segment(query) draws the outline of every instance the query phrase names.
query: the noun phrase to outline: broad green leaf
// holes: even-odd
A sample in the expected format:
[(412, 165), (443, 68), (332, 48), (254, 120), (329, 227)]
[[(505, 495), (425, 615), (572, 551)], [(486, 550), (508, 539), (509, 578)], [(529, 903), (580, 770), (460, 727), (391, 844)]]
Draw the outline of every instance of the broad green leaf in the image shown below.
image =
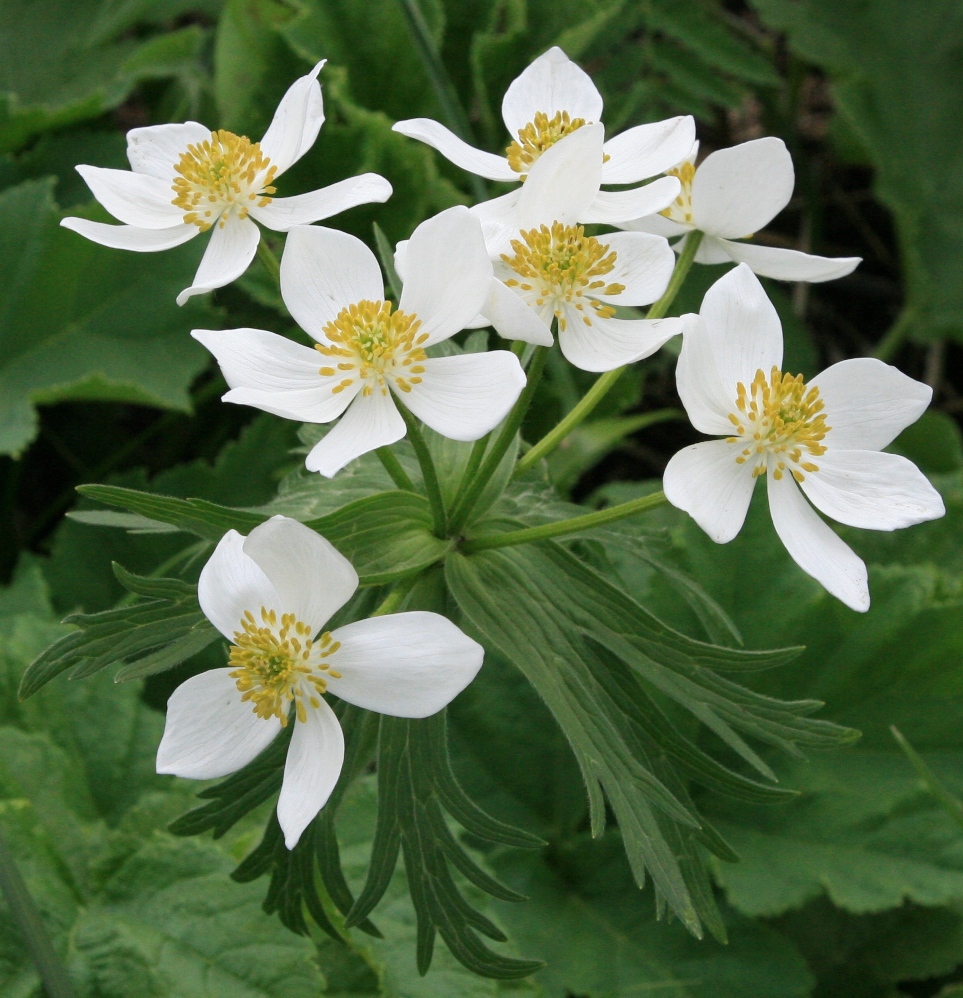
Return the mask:
[(200, 241), (160, 254), (138, 254), (106, 249), (58, 226), (59, 214), (51, 195), (51, 181), (29, 181), (0, 193), (0, 212), (6, 220), (0, 238), (0, 264), (7, 275), (0, 297), (0, 322), (3, 362), (0, 371), (0, 453), (19, 454), (37, 433), (36, 404), (68, 400), (101, 400), (122, 401), (190, 411), (188, 386), (207, 361), (188, 333), (193, 326), (218, 323), (208, 304), (189, 304), (180, 310), (173, 299), (189, 282), (201, 250)]
[(25, 0), (4, 0), (0, 7), (0, 35), (3, 39), (3, 58), (0, 62), (0, 152), (16, 150), (40, 132), (98, 116), (121, 103), (139, 80), (178, 74), (195, 56), (204, 32), (195, 25), (155, 39), (137, 39), (131, 29), (149, 19), (132, 3), (113, 3), (103, 0), (52, 0), (40, 4)]
[[(833, 82), (834, 102), (870, 155), (875, 169), (875, 194), (894, 214), (903, 262), (911, 337), (923, 341), (948, 335), (963, 339), (963, 290), (957, 278), (963, 254), (963, 153), (955, 139), (963, 82), (963, 69), (958, 58), (957, 40), (963, 28), (963, 12), (954, 0), (933, 0), (923, 13), (897, 0), (800, 0), (754, 0), (753, 5), (770, 27), (787, 32), (789, 44), (799, 55), (829, 72)], [(933, 163), (940, 163), (939, 180), (934, 176)]]

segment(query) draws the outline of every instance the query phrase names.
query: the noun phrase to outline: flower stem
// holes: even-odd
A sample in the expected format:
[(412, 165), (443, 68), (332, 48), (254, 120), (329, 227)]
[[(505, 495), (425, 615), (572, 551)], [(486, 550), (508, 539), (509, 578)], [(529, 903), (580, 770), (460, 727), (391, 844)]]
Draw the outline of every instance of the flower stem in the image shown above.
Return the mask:
[(257, 251), (257, 255), (259, 259), (277, 285), (280, 293), (280, 263), (269, 245), (263, 235), (262, 235), (258, 242)]
[[(446, 123), (453, 132), (469, 144), (476, 145), (472, 129), (455, 87), (445, 67), (417, 0), (399, 0), (425, 69)], [(475, 201), (485, 201), (488, 196), (487, 188), (481, 177), (469, 173), (472, 190)]]
[(404, 405), (399, 402), (398, 409), (406, 424), (408, 437), (414, 448), (423, 476), (427, 495), (433, 516), (436, 536), (442, 538), (447, 536), (447, 517), (438, 477), (429, 449), (416, 419)]
[(385, 599), (371, 615), (372, 617), (390, 614), (396, 612), (412, 589), (422, 573), (418, 571), (397, 581)]
[(416, 492), (414, 485), (395, 455), (388, 446), (377, 448), (376, 453), (386, 471), (398, 488), (404, 491)]
[(479, 471), (452, 510), (450, 525), (452, 535), (458, 532), (468, 519), (485, 486), (494, 473), (520, 428), (542, 376), (547, 359), (548, 347), (540, 346), (535, 350), (527, 375), (527, 383), (506, 420), (498, 437), (486, 456)]
[(463, 498), (466, 491), (470, 486), (477, 472), (489, 442), (491, 434), (489, 432), (475, 442), (460, 481), (453, 505), (453, 509), (457, 507)]
[(6, 844), (0, 835), (0, 890), (5, 898), (10, 911), (22, 934), (23, 943), (39, 974), (48, 998), (75, 998), (75, 992), (47, 932), (37, 908)]
[[(553, 449), (580, 424), (586, 419), (623, 373), (626, 367), (620, 367), (600, 375), (589, 391), (567, 415), (520, 459), (513, 474), (520, 474), (533, 465)], [(688, 234), (683, 251), (679, 257), (665, 292), (648, 310), (646, 318), (651, 319), (663, 318), (671, 306), (691, 267), (703, 236), (702, 231), (696, 230)]]
[(517, 545), (581, 532), (641, 513), (665, 504), (667, 500), (663, 492), (659, 492), (605, 509), (566, 520), (500, 534), (482, 536), (464, 542), (461, 547), (462, 553), (471, 554), (484, 550)]

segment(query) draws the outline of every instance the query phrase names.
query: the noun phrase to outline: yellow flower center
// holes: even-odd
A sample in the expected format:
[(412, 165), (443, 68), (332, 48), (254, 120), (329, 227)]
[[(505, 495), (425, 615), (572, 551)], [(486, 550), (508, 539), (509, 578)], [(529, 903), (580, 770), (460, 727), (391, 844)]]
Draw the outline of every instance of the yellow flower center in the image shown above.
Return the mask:
[(230, 650), (229, 665), (234, 670), (229, 674), (235, 681), (244, 701), (250, 701), (257, 716), (266, 719), (276, 715), (283, 726), (287, 724), (290, 705), (294, 702), (297, 718), (302, 722), (306, 720), (305, 701), (314, 708), (320, 707), (320, 695), (326, 691), (326, 680), (318, 673), (322, 672), (333, 678), (341, 678), (325, 660), (340, 648), (340, 642), (333, 641), (329, 631), (312, 641), (310, 627), (291, 614), (281, 615), (279, 628), (276, 611), (260, 607), (260, 625), (251, 612), (246, 610)]
[(421, 323), (417, 316), (393, 309), (391, 302), (362, 300), (341, 310), (335, 319), (322, 329), (330, 344), (316, 344), (315, 348), (335, 364), (319, 368), (320, 375), (327, 377), (343, 374), (342, 380), (331, 389), (334, 394), (351, 387), (357, 379), (364, 382), (363, 395), (371, 395), (377, 387), (384, 395), (389, 391), (385, 379), (390, 379), (399, 390), (410, 393), (412, 385), (420, 384), (425, 369), (421, 364), (427, 357), (421, 345), (429, 338), (427, 333), (418, 334)]
[(676, 176), (681, 184), (681, 190), (673, 203), (661, 211), (660, 214), (681, 224), (693, 225), (692, 202), (692, 184), (696, 171), (695, 165), (690, 161), (686, 161), (679, 167), (666, 171), (667, 176)]
[(278, 170), (262, 152), (259, 144), (222, 129), (212, 133), (209, 140), (190, 145), (173, 168), (178, 175), (171, 188), (177, 196), (171, 202), (185, 212), (183, 222), (196, 224), (203, 232), (220, 219), (220, 226), (225, 225), (224, 214), (234, 211), (242, 219), (246, 217), (251, 206), (265, 207), (276, 190), (271, 184)]
[[(579, 311), (585, 313), (586, 305), (600, 317), (607, 318), (616, 315), (613, 307), (586, 296), (586, 291), (616, 296), (626, 289), (624, 285), (601, 280), (614, 269), (618, 254), (594, 237), (584, 235), (584, 226), (564, 225), (556, 221), (549, 229), (546, 225), (520, 232), (521, 239), (512, 240), (513, 257), (503, 253), (501, 258), (522, 280), (514, 278), (505, 281), (507, 286), (519, 289), (538, 306), (551, 302), (561, 330), (565, 329), (566, 321), (560, 307), (563, 302), (571, 304)], [(585, 324), (591, 326), (590, 316), (583, 314)]]
[(506, 149), (506, 155), (510, 168), (521, 175), (520, 180), (524, 181), (531, 166), (544, 152), (562, 138), (570, 134), (587, 123), (583, 118), (572, 119), (566, 110), (557, 113), (550, 119), (545, 112), (536, 112), (533, 122), (528, 123), (518, 131), (518, 140), (512, 142)]
[(738, 464), (753, 463), (753, 478), (764, 474), (772, 456), (774, 477), (779, 481), (787, 469), (798, 482), (804, 481), (805, 474), (819, 471), (817, 464), (804, 460), (804, 452), (816, 457), (826, 452), (826, 448), (821, 442), (830, 430), (823, 412), (824, 404), (816, 387), (807, 388), (802, 375), (791, 376), (773, 366), (768, 381), (760, 368), (748, 389), (741, 381), (737, 386), (736, 411), (728, 416), (739, 435), (727, 438), (729, 443), (741, 445), (740, 453), (735, 459)]

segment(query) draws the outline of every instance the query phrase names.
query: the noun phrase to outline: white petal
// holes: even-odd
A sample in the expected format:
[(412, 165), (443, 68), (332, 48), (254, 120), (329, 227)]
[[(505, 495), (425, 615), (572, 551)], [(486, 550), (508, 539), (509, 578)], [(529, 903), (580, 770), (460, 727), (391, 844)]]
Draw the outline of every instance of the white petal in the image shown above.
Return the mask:
[(156, 177), (171, 184), (177, 175), (174, 169), (189, 146), (211, 140), (211, 130), (198, 122), (190, 121), (182, 124), (176, 123), (154, 125), (133, 129), (127, 133), (127, 156), (133, 170), (138, 173)]
[(676, 177), (664, 177), (643, 186), (623, 191), (612, 192), (600, 191), (586, 211), (578, 219), (587, 224), (598, 224), (621, 225), (629, 220), (655, 213), (670, 205), (678, 195), (682, 186)]
[(392, 127), (393, 131), (422, 142), (435, 149), (451, 162), (469, 172), (494, 181), (510, 182), (519, 180), (518, 175), (509, 166), (505, 157), (486, 152), (472, 147), (438, 122), (427, 118), (416, 118), (396, 122)]
[(342, 309), (361, 300), (380, 301), (384, 299), (384, 281), (377, 258), (360, 239), (338, 230), (316, 226), (297, 226), (288, 233), (280, 266), (280, 281), (282, 297), (291, 314), (301, 327), (319, 342), (328, 343), (322, 328), (335, 318)]
[(643, 217), (617, 223), (613, 223), (623, 230), (647, 232), (669, 238), (685, 234), (692, 230), (691, 226), (684, 225), (658, 214), (653, 214)]
[(617, 232), (598, 237), (599, 241), (617, 254), (614, 269), (603, 276), (607, 284), (617, 283), (624, 286), (624, 290), (616, 295), (596, 294), (599, 299), (617, 304), (634, 305), (648, 304), (657, 300), (665, 291), (675, 266), (675, 256), (667, 241), (662, 237), (640, 232)]
[(521, 188), (517, 188), (507, 194), (473, 206), (470, 210), (481, 223), (488, 253), (494, 260), (502, 253), (510, 251), (511, 238), (514, 238), (519, 228), (517, 209)]
[(830, 451), (812, 460), (818, 464), (819, 471), (806, 474), (801, 487), (812, 503), (827, 516), (847, 525), (865, 529), (894, 530), (943, 516), (946, 509), (939, 494), (914, 464), (902, 456), (874, 451)]
[(306, 225), (335, 215), (361, 204), (386, 201), (392, 194), (391, 184), (378, 174), (368, 173), (355, 177), (349, 178), (324, 188), (300, 195), (286, 198), (272, 198), (269, 204), (263, 207), (254, 206), (249, 209), (251, 217), (273, 230), (286, 232), (296, 225)]
[(339, 422), (309, 453), (306, 460), (306, 468), (330, 478), (348, 463), (363, 454), (395, 442), (405, 436), (406, 426), (390, 394), (383, 395), (376, 388), (372, 395), (357, 395)]
[(825, 405), (826, 421), (831, 428), (825, 444), (835, 450), (879, 450), (888, 445), (905, 428), (917, 420), (926, 409), (932, 399), (932, 388), (909, 377), (894, 367), (874, 358), (853, 358), (833, 365), (814, 378), (810, 385), (818, 388)]
[(607, 158), (602, 167), (602, 184), (622, 184), (635, 183), (667, 171), (685, 158), (690, 151), (695, 140), (695, 124), (692, 116), (680, 116), (662, 121), (635, 126), (615, 136), (604, 144), (604, 152)]
[(282, 728), (276, 716), (264, 720), (255, 714), (250, 703), (243, 700), (228, 667), (202, 672), (179, 685), (169, 699), (164, 733), (157, 753), (156, 772), (192, 779), (215, 779), (237, 771), (251, 761), (272, 742)]
[(343, 380), (343, 371), (331, 377), (320, 376), (319, 369), (328, 363), (318, 352), (279, 335), (263, 330), (242, 328), (231, 330), (194, 330), (191, 335), (214, 355), (231, 390), (222, 397), (224, 401), (256, 407), (278, 416), (303, 422), (323, 423), (338, 418), (360, 388), (358, 384), (334, 394), (332, 390)]
[(791, 156), (782, 140), (774, 137), (764, 137), (711, 153), (698, 167), (692, 185), (693, 220), (696, 228), (722, 238), (742, 238), (757, 232), (785, 207), (793, 193), (794, 173)]
[(320, 85), (317, 81), (317, 76), (325, 61), (321, 60), (311, 72), (295, 81), (285, 94), (278, 106), (271, 124), (260, 143), (261, 150), (277, 168), (277, 175), (283, 173), (311, 148), (324, 120), (323, 103)]
[(244, 537), (235, 530), (229, 530), (221, 539), (210, 558), (201, 571), (198, 583), (198, 600), (204, 614), (222, 635), (233, 641), (236, 632), (240, 630), (245, 611), (258, 616), (261, 608), (281, 614), (286, 611), (276, 590), (266, 575), (243, 550)]
[(513, 406), (526, 383), (526, 378), (517, 357), (509, 351), (497, 350), (488, 352), (427, 359), (421, 363), (425, 370), (420, 384), (412, 384), (410, 392), (399, 393), (399, 398), (414, 415), (443, 436), (460, 441), (474, 441), (497, 426)]
[(425, 346), (444, 340), (460, 330), (479, 313), (488, 295), (492, 269), (479, 219), (463, 206), (454, 206), (419, 224), (413, 233), (408, 245), (405, 263), (405, 282), (398, 308), (409, 314), (414, 313), (422, 323), (418, 334), (428, 334)]
[[(559, 346), (566, 359), (580, 369), (593, 372), (605, 372), (650, 356), (669, 339), (683, 331), (682, 319), (670, 318), (655, 320), (627, 320), (600, 317), (590, 310), (579, 312), (570, 306), (564, 306), (566, 325), (558, 333)], [(592, 325), (585, 322), (587, 317)]]
[(277, 817), (284, 834), (286, 847), (290, 850), (296, 846), (303, 832), (325, 804), (338, 781), (344, 758), (344, 738), (338, 719), (326, 701), (321, 700), (319, 708), (307, 708), (306, 721), (296, 721), (286, 760), (282, 786), (277, 806)]
[(591, 78), (558, 47), (552, 47), (536, 59), (510, 84), (503, 98), (502, 117), (513, 140), (524, 126), (533, 121), (536, 112), (543, 112), (550, 118), (560, 111), (568, 111), (571, 118), (582, 118), (590, 123), (600, 121), (604, 103)]
[(598, 195), (600, 182), (604, 131), (602, 124), (584, 126), (557, 142), (538, 158), (532, 167), (518, 196), (517, 209), (519, 228), (526, 229), (557, 221), (570, 224), (583, 220)]
[[(729, 264), (733, 259), (728, 250), (729, 241), (705, 234), (698, 247), (693, 261), (703, 265)], [(673, 245), (673, 249), (677, 254), (681, 254), (685, 248), (687, 236), (685, 236)]]
[(357, 573), (349, 561), (326, 539), (296, 520), (282, 516), (276, 516), (253, 529), (243, 543), (243, 550), (261, 569), (272, 582), (286, 610), (311, 627), (313, 636), (317, 634), (338, 609), (346, 603), (358, 588), (359, 581)]
[(518, 340), (544, 346), (552, 346), (554, 341), (550, 329), (519, 295), (500, 280), (493, 277), (488, 297), (483, 308), (482, 326), (491, 324), (503, 339)]
[(819, 517), (805, 499), (793, 478), (785, 474), (778, 482), (770, 473), (768, 479), (768, 492), (770, 511), (775, 529), (790, 555), (803, 570), (818, 581), (825, 589), (852, 609), (863, 612), (869, 609), (870, 602), (866, 568), (863, 562)]
[(727, 240), (718, 240), (734, 261), (747, 263), (756, 274), (779, 280), (817, 283), (844, 277), (853, 271), (861, 261), (860, 257), (840, 258), (830, 258), (809, 254), (795, 250)]
[(688, 446), (674, 455), (667, 465), (663, 479), (663, 489), (668, 500), (673, 505), (689, 513), (710, 538), (718, 543), (728, 543), (739, 533), (745, 520), (755, 483), (750, 465), (735, 463), (740, 448), (723, 440), (714, 440)]
[(68, 217), (61, 220), (60, 225), (75, 232), (100, 245), (139, 252), (154, 252), (172, 248), (189, 240), (199, 233), (197, 226), (192, 224), (185, 224), (163, 229), (147, 229), (131, 225), (115, 225), (97, 222), (81, 218)]
[(233, 213), (223, 215), (221, 221), (213, 225), (211, 238), (203, 256), (191, 286), (180, 293), (176, 300), (178, 305), (183, 305), (190, 297), (208, 292), (231, 283), (246, 271), (256, 252), (260, 236), (259, 228), (249, 219), (241, 219)]
[(482, 664), (484, 649), (444, 616), (432, 612), (412, 611), (367, 619), (349, 624), (332, 632), (332, 637), (342, 645), (332, 658), (332, 666), (342, 677), (329, 680), (329, 689), (340, 698), (365, 709), (394, 716), (419, 718), (431, 715), (442, 709), (474, 679)]
[(782, 367), (783, 339), (779, 316), (758, 280), (746, 264), (740, 264), (713, 284), (706, 293), (700, 312), (725, 386), (734, 401), (737, 383), (743, 382), (747, 387), (760, 368), (768, 379), (772, 366)]
[(183, 211), (172, 204), (173, 191), (169, 182), (139, 173), (84, 165), (79, 165), (75, 168), (87, 184), (97, 201), (112, 215), (123, 223), (149, 229), (163, 229), (183, 224)]
[(694, 427), (701, 432), (710, 435), (730, 435), (733, 426), (728, 417), (736, 409), (734, 388), (725, 379), (717, 358), (718, 344), (701, 316), (691, 313), (682, 317), (684, 325), (682, 346), (676, 370), (677, 388), (687, 414)]

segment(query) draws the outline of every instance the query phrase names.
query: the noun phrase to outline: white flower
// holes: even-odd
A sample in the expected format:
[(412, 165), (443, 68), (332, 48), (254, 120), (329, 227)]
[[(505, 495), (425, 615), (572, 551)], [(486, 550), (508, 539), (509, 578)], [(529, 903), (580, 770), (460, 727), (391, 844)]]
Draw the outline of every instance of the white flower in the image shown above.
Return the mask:
[(742, 263), (708, 289), (699, 315), (688, 315), (677, 372), (678, 392), (696, 430), (726, 439), (694, 444), (676, 454), (665, 469), (664, 490), (669, 502), (689, 513), (714, 541), (725, 544), (736, 536), (743, 525), (757, 476), (767, 475), (769, 507), (776, 531), (796, 563), (853, 610), (869, 609), (866, 566), (817, 514), (805, 499), (826, 515), (849, 526), (890, 531), (944, 515), (942, 498), (909, 459), (880, 451), (925, 411), (932, 394), (931, 389), (874, 358), (849, 359), (835, 364), (806, 384), (801, 376), (782, 373), (782, 331), (776, 311), (748, 266)]
[(60, 224), (103, 246), (149, 253), (174, 247), (213, 227), (213, 232), (192, 284), (176, 297), (181, 306), (191, 297), (226, 285), (245, 272), (256, 252), (261, 233), (251, 218), (276, 232), (323, 219), (364, 203), (385, 201), (393, 191), (388, 181), (376, 174), (364, 174), (309, 193), (286, 198), (275, 198), (274, 182), (312, 147), (324, 119), (321, 90), (317, 79), (323, 60), (307, 75), (294, 82), (280, 102), (272, 122), (259, 144), (224, 130), (213, 131), (196, 122), (135, 128), (126, 134), (131, 172), (79, 164), (77, 169), (101, 205), (123, 224), (118, 226), (72, 217), (64, 218)]
[(394, 392), (414, 415), (442, 435), (460, 441), (476, 440), (494, 428), (508, 413), (526, 383), (519, 360), (508, 350), (428, 358), (424, 350), (461, 330), (478, 313), (491, 285), (492, 271), (480, 226), (468, 209), (457, 205), (422, 223), (411, 236), (405, 286), (396, 310), (385, 300), (383, 279), (377, 260), (364, 243), (349, 234), (321, 227), (295, 227), (289, 234), (281, 264), (281, 291), (291, 315), (316, 342), (314, 350), (272, 333), (256, 329), (196, 330), (191, 334), (215, 355), (230, 389), (223, 400), (254, 406), (277, 415), (305, 422), (324, 423), (344, 417), (309, 453), (305, 466), (330, 477), (355, 457), (403, 438), (407, 427), (392, 398)]
[[(601, 119), (604, 101), (589, 76), (556, 46), (542, 54), (507, 88), (502, 105), (502, 116), (512, 140), (504, 157), (473, 148), (435, 120), (422, 118), (399, 121), (393, 127), (396, 131), (431, 145), (449, 160), (468, 171), (495, 181), (524, 181), (541, 155), (558, 141)], [(629, 128), (604, 144), (599, 161), (602, 184), (632, 184), (662, 173), (679, 161), (690, 149), (695, 135), (694, 121), (689, 115)], [(603, 192), (579, 222), (618, 222), (635, 216), (624, 214), (619, 218), (610, 217), (614, 207), (632, 201)], [(489, 203), (509, 211), (518, 191)]]
[[(794, 171), (791, 157), (782, 139), (766, 136), (712, 153), (696, 168), (697, 142), (682, 162), (668, 172), (680, 180), (683, 189), (674, 203), (659, 213), (620, 224), (620, 228), (657, 233), (670, 238), (697, 229), (705, 233), (695, 258), (698, 263), (715, 264), (733, 261), (745, 263), (757, 274), (779, 280), (820, 282), (843, 277), (854, 270), (862, 258), (827, 258), (798, 251), (732, 240), (747, 239), (770, 222), (789, 202), (794, 186)], [(684, 240), (675, 245), (680, 252)]]
[[(475, 325), (493, 325), (503, 337), (551, 346), (551, 324), (557, 319), (559, 345), (565, 357), (578, 368), (594, 372), (607, 371), (649, 356), (682, 329), (681, 319), (673, 318), (655, 320), (615, 318), (615, 305), (641, 306), (657, 300), (666, 289), (674, 267), (674, 255), (665, 238), (641, 232), (621, 232), (595, 237), (585, 234), (583, 224), (600, 197), (617, 200), (651, 198), (658, 184), (618, 193), (600, 192), (603, 126), (596, 124), (584, 126), (549, 149), (535, 163), (510, 212), (494, 219), (487, 211), (491, 201), (471, 209), (483, 220), (487, 246), (494, 263), (494, 281)], [(395, 259), (405, 268), (404, 247)], [(655, 192), (656, 203), (664, 203), (664, 196)]]
[(156, 771), (192, 779), (213, 779), (238, 771), (269, 745), (293, 716), (294, 726), (276, 812), (290, 850), (326, 802), (339, 777), (344, 755), (343, 736), (337, 717), (322, 695), (327, 691), (364, 709), (401, 717), (422, 718), (438, 712), (471, 682), (482, 665), (483, 648), (442, 615), (419, 611), (385, 615), (351, 623), (330, 632), (322, 631), (329, 618), (348, 601), (358, 587), (358, 576), (349, 562), (325, 539), (295, 520), (277, 516), (255, 528), (246, 538), (233, 530), (225, 534), (199, 576), (198, 597), (205, 616), (231, 642), (229, 666), (205, 672), (182, 683), (170, 697), (164, 734), (157, 755)]

